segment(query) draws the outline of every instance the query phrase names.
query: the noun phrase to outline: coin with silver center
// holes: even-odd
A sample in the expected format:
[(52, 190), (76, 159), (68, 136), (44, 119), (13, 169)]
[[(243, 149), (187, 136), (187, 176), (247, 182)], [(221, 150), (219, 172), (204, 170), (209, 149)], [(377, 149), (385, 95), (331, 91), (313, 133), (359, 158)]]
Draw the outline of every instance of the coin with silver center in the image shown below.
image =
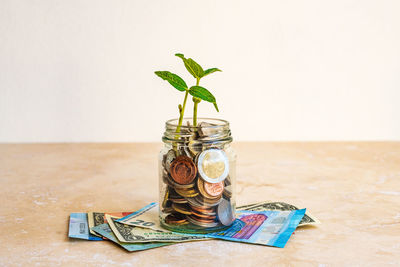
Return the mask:
[(229, 172), (229, 162), (228, 158), (226, 154), (223, 150), (217, 149), (209, 149), (200, 153), (199, 157), (197, 161), (197, 167), (199, 175), (207, 182), (212, 183), (218, 183), (224, 180), (228, 176)]

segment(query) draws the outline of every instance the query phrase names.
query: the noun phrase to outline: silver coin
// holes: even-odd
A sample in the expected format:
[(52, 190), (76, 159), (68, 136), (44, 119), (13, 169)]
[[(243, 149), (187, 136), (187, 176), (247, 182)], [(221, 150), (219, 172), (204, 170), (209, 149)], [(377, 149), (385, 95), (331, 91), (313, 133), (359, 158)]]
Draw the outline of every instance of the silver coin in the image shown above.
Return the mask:
[(222, 200), (222, 198), (220, 198), (214, 201), (207, 200), (202, 197), (199, 195), (194, 198), (197, 202), (198, 203), (200, 203), (200, 206), (214, 207), (218, 205)]
[(223, 193), (223, 197), (227, 198), (225, 199), (230, 199), (232, 196), (232, 187), (230, 184), (228, 187), (227, 185), (224, 189)]
[(198, 130), (199, 138), (203, 138), (210, 137), (217, 134), (220, 130), (218, 128), (220, 127), (217, 127), (218, 125), (205, 122), (200, 122), (198, 125)]
[(232, 209), (232, 207), (230, 201), (223, 199), (222, 200), (217, 209), (218, 217), (218, 219), (223, 225), (228, 226), (232, 224), (235, 219), (234, 212)]
[(195, 207), (202, 207), (205, 206), (201, 204), (203, 203), (198, 202), (196, 198), (192, 198), (188, 197), (186, 199), (190, 205), (194, 206)]
[(207, 182), (212, 183), (217, 183), (222, 181), (228, 176), (229, 172), (229, 162), (228, 158), (226, 154), (223, 150), (217, 149), (209, 149), (200, 153), (197, 162), (198, 172), (201, 177)]
[(176, 157), (176, 154), (174, 150), (172, 148), (171, 151), (170, 149), (166, 155), (165, 160), (165, 169), (166, 169), (169, 174), (170, 172), (170, 166), (172, 162)]
[(209, 223), (201, 222), (192, 218), (189, 214), (187, 217), (186, 215), (187, 220), (191, 223), (196, 225), (199, 226), (206, 228), (209, 228), (218, 226), (220, 224), (217, 222), (213, 222)]

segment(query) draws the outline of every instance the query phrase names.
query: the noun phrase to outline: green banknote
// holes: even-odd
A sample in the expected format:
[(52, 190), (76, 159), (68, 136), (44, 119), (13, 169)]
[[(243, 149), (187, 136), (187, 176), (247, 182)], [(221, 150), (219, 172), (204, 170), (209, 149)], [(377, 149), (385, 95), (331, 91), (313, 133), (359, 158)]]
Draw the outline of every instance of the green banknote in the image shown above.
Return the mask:
[[(239, 211), (284, 211), (299, 210), (299, 208), (291, 204), (290, 204), (283, 202), (271, 202), (265, 201), (263, 202), (262, 202), (251, 204), (240, 206), (236, 208)], [(300, 222), (298, 226), (311, 225), (321, 224), (321, 223), (317, 218), (313, 216), (307, 211), (306, 213)]]
[(109, 216), (111, 215), (106, 214), (106, 219), (111, 229), (115, 235), (117, 239), (121, 242), (128, 243), (135, 243), (158, 242), (182, 242), (204, 240), (206, 240), (210, 238), (199, 236), (193, 236), (180, 234), (172, 232), (165, 232), (157, 231), (140, 227), (136, 227), (115, 221), (120, 218)]
[(175, 244), (173, 243), (164, 242), (150, 243), (123, 243), (119, 241), (113, 233), (108, 224), (106, 223), (93, 227), (92, 230), (94, 231), (98, 234), (117, 244), (122, 247), (128, 251), (132, 252), (135, 251), (147, 250), (148, 249), (160, 247)]

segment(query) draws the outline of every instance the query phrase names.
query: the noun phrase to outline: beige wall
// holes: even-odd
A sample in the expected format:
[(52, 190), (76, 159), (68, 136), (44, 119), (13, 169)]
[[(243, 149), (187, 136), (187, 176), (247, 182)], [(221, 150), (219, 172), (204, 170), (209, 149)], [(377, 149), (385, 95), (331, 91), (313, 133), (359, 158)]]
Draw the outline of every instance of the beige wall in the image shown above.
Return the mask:
[[(225, 71), (206, 77), (201, 84), (215, 93), (221, 111), (218, 115), (210, 104), (200, 103), (199, 115), (225, 118), (231, 122), (234, 137), (238, 140), (400, 140), (400, 1), (227, 1), (108, 1), (0, 0), (0, 142), (141, 141), (160, 141), (164, 121), (178, 115), (176, 106), (182, 101), (183, 95), (153, 74), (154, 70), (170, 70), (183, 76), (189, 83), (193, 83), (179, 59), (172, 56), (177, 51), (195, 59), (205, 67), (218, 67)], [(192, 114), (191, 103), (187, 114)]]

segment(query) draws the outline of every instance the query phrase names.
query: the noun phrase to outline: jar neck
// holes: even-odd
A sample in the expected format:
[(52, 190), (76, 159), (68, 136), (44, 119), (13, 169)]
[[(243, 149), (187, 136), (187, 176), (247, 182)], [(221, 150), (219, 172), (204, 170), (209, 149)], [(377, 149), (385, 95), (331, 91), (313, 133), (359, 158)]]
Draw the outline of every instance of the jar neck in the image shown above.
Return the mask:
[(223, 143), (223, 144), (232, 142), (232, 138), (228, 120), (227, 121), (219, 119), (207, 118), (198, 118), (197, 121), (198, 122), (196, 127), (192, 125), (192, 118), (184, 118), (181, 126), (178, 128), (178, 119), (174, 119), (168, 120), (165, 124), (165, 131), (162, 139), (164, 143), (169, 144), (178, 143), (182, 145), (190, 142), (209, 143), (211, 144), (216, 143)]

